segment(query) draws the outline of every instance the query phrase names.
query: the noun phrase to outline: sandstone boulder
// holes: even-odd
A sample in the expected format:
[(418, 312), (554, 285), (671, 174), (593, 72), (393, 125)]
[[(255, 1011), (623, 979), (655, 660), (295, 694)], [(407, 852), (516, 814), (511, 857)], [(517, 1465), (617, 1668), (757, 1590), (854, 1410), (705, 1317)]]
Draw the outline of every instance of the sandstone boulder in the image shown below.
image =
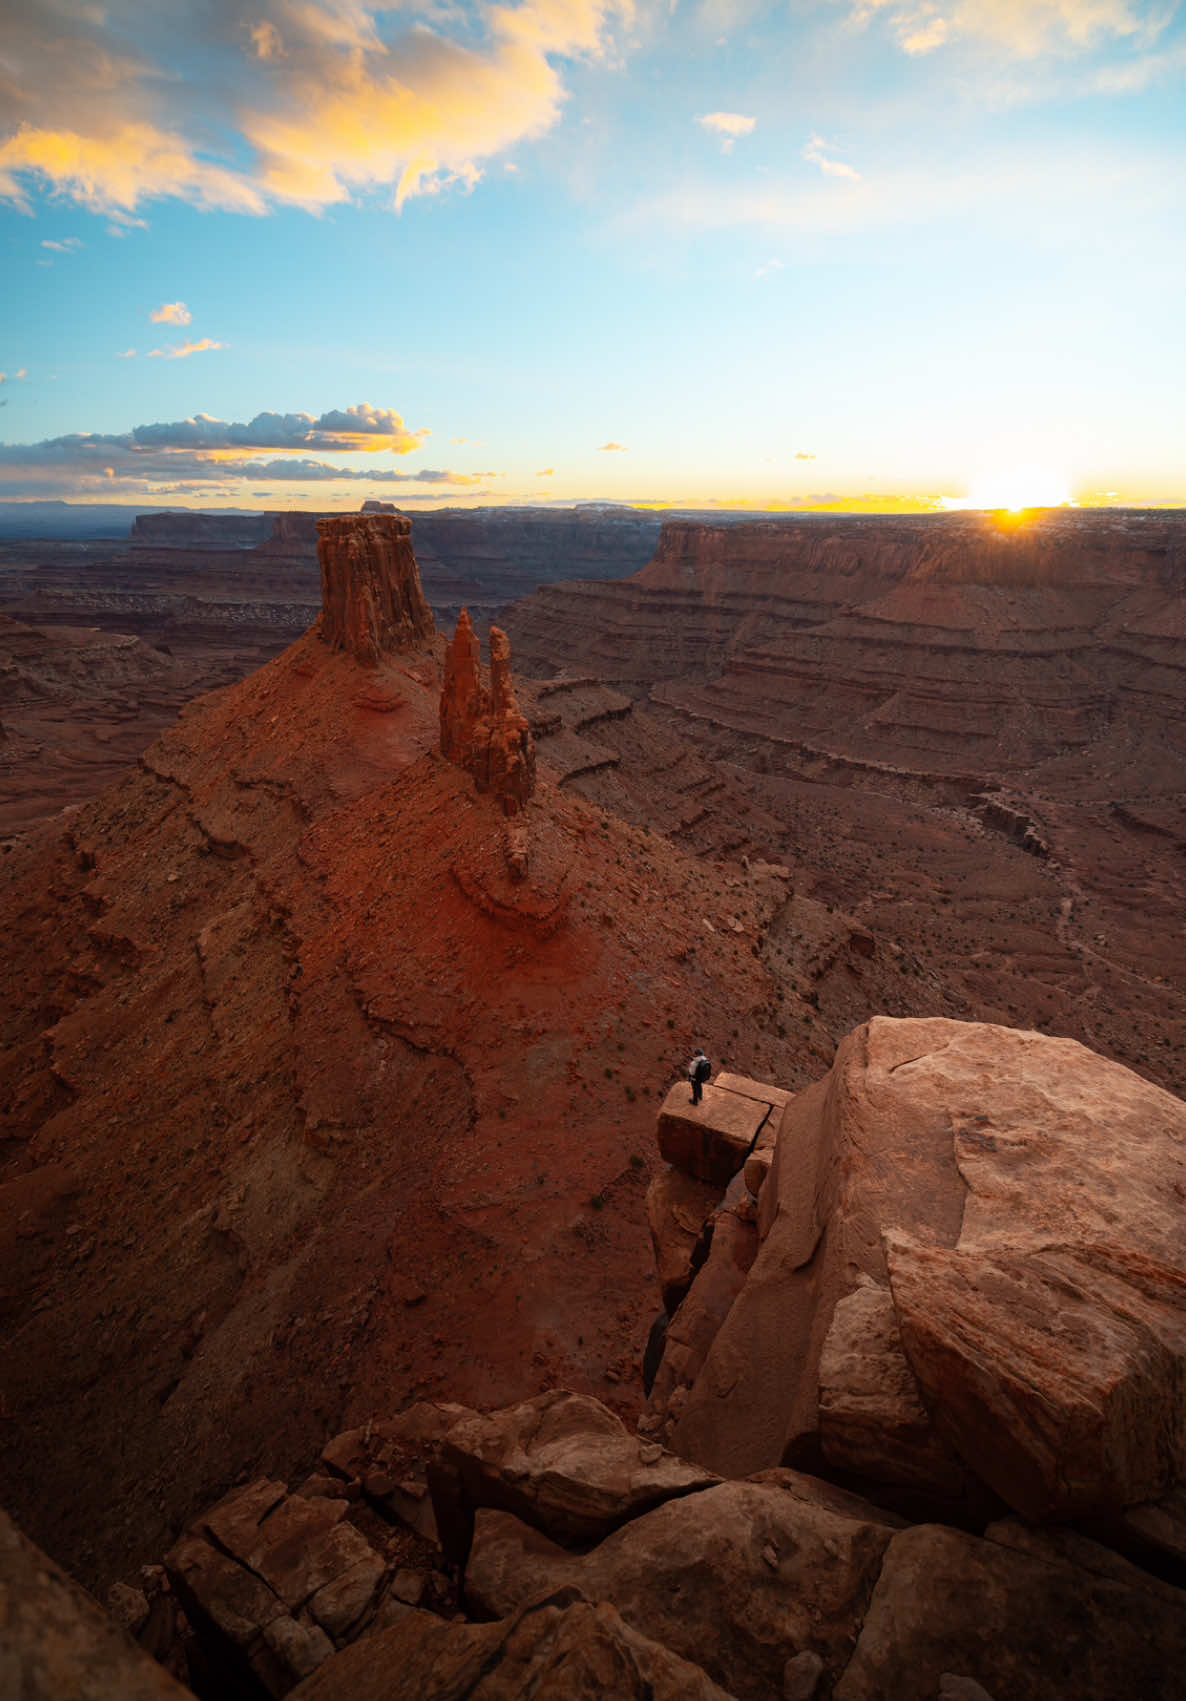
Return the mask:
[(689, 1175), (723, 1190), (741, 1169), (770, 1113), (770, 1105), (710, 1083), (704, 1087), (701, 1103), (692, 1104), (689, 1084), (678, 1081), (669, 1091), (659, 1115), (657, 1132), (659, 1149), (664, 1159)]
[(165, 1557), (170, 1580), (190, 1619), (215, 1650), (215, 1658), (231, 1673), (245, 1666), (271, 1695), (282, 1696), (352, 1636), (378, 1599), (391, 1573), (387, 1561), (346, 1518), (350, 1505), (345, 1499), (288, 1495), (282, 1484), (261, 1480), (234, 1491), (198, 1520)]
[(333, 1438), (322, 1450), (321, 1460), (335, 1476), (342, 1493), (361, 1495), (386, 1517), (404, 1525), (430, 1541), (437, 1541), (437, 1529), (427, 1482), (427, 1465), (438, 1458), (445, 1435), (461, 1418), (475, 1416), (470, 1408), (453, 1403), (416, 1402), (394, 1418), (376, 1421)]
[(841, 1042), (830, 1076), (790, 1101), (782, 1114), (773, 1167), (759, 1202), (760, 1250), (681, 1415), (672, 1443), (680, 1453), (726, 1475), (740, 1475), (784, 1459), (820, 1460), (868, 1481), (956, 1484), (951, 1455), (1010, 1505), (1032, 1517), (1110, 1516), (1130, 1505), (1160, 1502), (1186, 1474), (1186, 1418), (1180, 1392), (1186, 1369), (1186, 1245), (1181, 1232), (1181, 1199), (1186, 1196), (1186, 1104), (1072, 1041), (981, 1024), (878, 1017)]
[(613, 1413), (589, 1396), (553, 1391), (498, 1412), (461, 1419), (450, 1431), (442, 1447), (440, 1463), (428, 1473), (444, 1552), (457, 1563), (465, 1562), (476, 1508), (498, 1507), (568, 1544), (596, 1541), (628, 1519), (668, 1499), (708, 1488), (715, 1480), (712, 1474), (629, 1432)]
[(96, 1603), (0, 1512), (0, 1693), (14, 1701), (147, 1701), (185, 1701), (190, 1693), (142, 1650)]
[(541, 1701), (731, 1701), (730, 1696), (693, 1665), (624, 1623), (612, 1606), (563, 1597), (554, 1602), (541, 1602), (502, 1622), (481, 1625), (449, 1624), (422, 1612), (410, 1612), (397, 1626), (376, 1634), (333, 1658), (293, 1692), (293, 1701), (520, 1701), (528, 1695)]
[(786, 1662), (804, 1651), (817, 1653), (831, 1682), (843, 1670), (854, 1645), (861, 1615), (879, 1574), (882, 1556), (899, 1522), (832, 1487), (790, 1471), (778, 1471), (757, 1482), (724, 1483), (637, 1517), (584, 1556), (567, 1553), (505, 1514), (479, 1512), (466, 1581), (468, 1597), (487, 1611), (504, 1614), (556, 1589), (572, 1585), (589, 1601), (610, 1601), (626, 1621), (700, 1667), (732, 1694), (755, 1701), (782, 1701)]
[(1127, 1701), (1167, 1701), (1180, 1696), (1186, 1645), (1186, 1597), (1173, 1598), (1049, 1557), (1040, 1558), (951, 1529), (924, 1524), (897, 1534), (890, 1545), (851, 1660), (833, 1692), (836, 1701), (884, 1701), (885, 1697), (956, 1695), (960, 1690), (942, 1686), (945, 1675), (972, 1681), (996, 1701)]

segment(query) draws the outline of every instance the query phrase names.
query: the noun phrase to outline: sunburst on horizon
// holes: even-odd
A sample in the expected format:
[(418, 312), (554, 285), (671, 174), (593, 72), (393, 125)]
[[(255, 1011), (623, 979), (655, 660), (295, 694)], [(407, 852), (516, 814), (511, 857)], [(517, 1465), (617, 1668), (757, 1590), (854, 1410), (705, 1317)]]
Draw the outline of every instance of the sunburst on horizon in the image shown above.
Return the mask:
[(944, 499), (944, 507), (957, 510), (1018, 512), (1076, 505), (1070, 490), (1070, 481), (1065, 473), (1036, 462), (984, 470), (973, 479), (966, 497)]

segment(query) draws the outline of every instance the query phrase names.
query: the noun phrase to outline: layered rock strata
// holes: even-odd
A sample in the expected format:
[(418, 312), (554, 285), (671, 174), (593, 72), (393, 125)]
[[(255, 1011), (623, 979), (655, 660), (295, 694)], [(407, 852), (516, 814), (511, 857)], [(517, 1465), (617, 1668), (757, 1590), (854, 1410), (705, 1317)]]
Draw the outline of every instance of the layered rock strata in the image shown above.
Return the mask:
[(518, 707), (511, 676), (509, 640), (496, 626), (490, 629), (490, 690), (482, 687), (479, 644), (467, 611), (463, 610), (453, 639), (447, 649), (440, 707), (441, 751), (446, 758), (471, 773), (479, 791), (492, 793), (501, 799), (506, 812), (513, 815), (531, 798), (535, 783), (535, 753), (529, 723)]
[(411, 521), (402, 515), (373, 514), (332, 516), (318, 521), (318, 554), (321, 572), (323, 609), (319, 635), (331, 649), (344, 650), (366, 665), (375, 665), (382, 656), (415, 646), (434, 634), (433, 618), (423, 594), (411, 539)]
[(851, 773), (976, 789), (975, 781), (1075, 760), (1122, 777), (1127, 789), (1184, 784), (1180, 761), (1166, 769), (1166, 751), (1181, 750), (1186, 694), (1181, 645), (1186, 623), (1186, 523), (1178, 513), (1052, 513), (1010, 526), (983, 514), (882, 518), (815, 516), (734, 526), (668, 521), (653, 561), (631, 579), (616, 584), (577, 582), (546, 587), (505, 613), (521, 661), (530, 671), (595, 670), (605, 681), (644, 695), (726, 756), (763, 751), (792, 771), (811, 761)]

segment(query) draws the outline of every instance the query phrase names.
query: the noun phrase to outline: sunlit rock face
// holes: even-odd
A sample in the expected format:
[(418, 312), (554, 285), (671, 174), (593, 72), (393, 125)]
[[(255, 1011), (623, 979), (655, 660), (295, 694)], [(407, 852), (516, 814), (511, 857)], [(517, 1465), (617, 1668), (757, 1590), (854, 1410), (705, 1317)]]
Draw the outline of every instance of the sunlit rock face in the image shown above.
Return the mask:
[(433, 616), (424, 597), (411, 540), (411, 522), (406, 516), (379, 514), (334, 516), (318, 521), (318, 549), (322, 583), (323, 614), (319, 634), (331, 648), (345, 650), (365, 664), (374, 665), (384, 655), (411, 647), (434, 635)]
[(535, 783), (535, 752), (528, 722), (518, 707), (511, 676), (509, 639), (498, 627), (490, 628), (490, 689), (484, 691), (480, 679), (480, 646), (467, 612), (463, 609), (453, 641), (447, 649), (440, 712), (442, 755), (471, 773), (479, 790), (501, 796), (507, 813), (514, 814), (531, 797)]

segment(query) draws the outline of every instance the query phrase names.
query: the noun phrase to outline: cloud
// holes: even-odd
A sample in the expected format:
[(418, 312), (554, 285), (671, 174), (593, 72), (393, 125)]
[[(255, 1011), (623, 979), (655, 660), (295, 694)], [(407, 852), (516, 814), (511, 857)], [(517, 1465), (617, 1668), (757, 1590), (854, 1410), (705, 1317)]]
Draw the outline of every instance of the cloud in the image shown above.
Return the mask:
[(549, 478), (555, 476), (555, 467), (550, 467), (539, 471), (534, 475), (539, 478)]
[(131, 359), (136, 357), (137, 351), (135, 348), (130, 348), (123, 353), (116, 356), (116, 358), (123, 359)]
[(70, 237), (61, 241), (46, 239), (42, 240), (40, 246), (45, 249), (64, 254), (69, 254), (80, 249), (85, 245), (81, 239), (74, 237)]
[(127, 495), (140, 495), (164, 487), (208, 496), (216, 489), (245, 484), (384, 486), (472, 489), (501, 474), (430, 467), (407, 473), (387, 467), (345, 466), (315, 458), (309, 451), (329, 449), (350, 454), (381, 448), (398, 455), (420, 447), (427, 431), (408, 432), (395, 412), (362, 405), (321, 415), (261, 413), (248, 423), (222, 421), (202, 414), (188, 420), (140, 425), (123, 434), (78, 433), (30, 444), (0, 444), (0, 484), (19, 487), (24, 495), (87, 493), (114, 486)]
[(598, 452), (628, 452), (628, 447), (612, 440), (598, 446)]
[(1164, 31), (1176, 8), (1156, 0), (949, 0), (917, 0), (912, 4), (898, 4), (891, 0), (847, 0), (850, 22), (860, 28), (883, 12), (902, 50), (911, 55), (926, 55), (962, 38), (986, 44), (1023, 59), (1054, 51), (1087, 51), (1110, 39), (1148, 45)]
[(0, 195), (27, 208), (33, 188), (42, 185), (122, 224), (146, 202), (166, 198), (258, 216), (283, 203), (315, 210), (378, 193), (398, 208), (411, 196), (476, 185), (486, 161), (553, 127), (567, 98), (560, 62), (604, 57), (618, 25), (633, 18), (633, 0), (526, 0), (513, 5), (486, 0), (473, 11), (437, 4), (421, 22), (382, 0), (258, 0), (248, 20), (231, 0), (161, 11), (147, 0), (122, 0), (118, 6), (46, 5), (43, 0), (7, 0), (4, 77), (0, 82)]
[(223, 350), (227, 348), (227, 344), (208, 338), (204, 338), (195, 342), (189, 341), (163, 349), (154, 349), (149, 351), (149, 358), (183, 359), (199, 353)]
[(149, 316), (152, 323), (160, 323), (184, 326), (192, 324), (192, 313), (182, 301), (164, 304), (159, 308), (150, 312)]
[(740, 137), (751, 134), (755, 130), (756, 120), (753, 116), (717, 111), (697, 117), (696, 122), (703, 128), (721, 137), (721, 145), (724, 152), (732, 151), (735, 141)]
[(861, 182), (861, 174), (854, 168), (830, 157), (826, 151), (831, 145), (817, 134), (813, 134), (804, 148), (802, 158), (819, 166), (824, 175)]
[(775, 257), (759, 265), (755, 272), (755, 278), (761, 278), (780, 270), (785, 269), (785, 262)]

